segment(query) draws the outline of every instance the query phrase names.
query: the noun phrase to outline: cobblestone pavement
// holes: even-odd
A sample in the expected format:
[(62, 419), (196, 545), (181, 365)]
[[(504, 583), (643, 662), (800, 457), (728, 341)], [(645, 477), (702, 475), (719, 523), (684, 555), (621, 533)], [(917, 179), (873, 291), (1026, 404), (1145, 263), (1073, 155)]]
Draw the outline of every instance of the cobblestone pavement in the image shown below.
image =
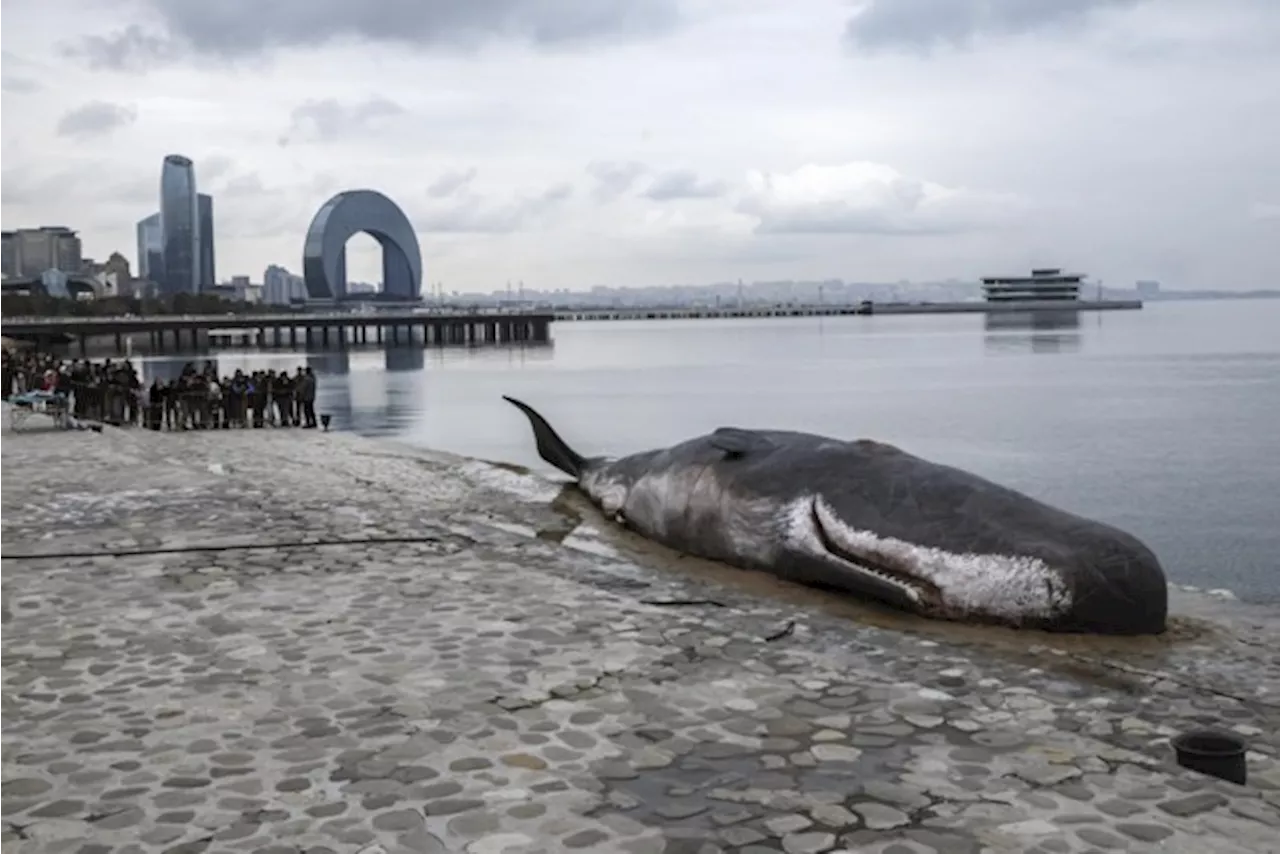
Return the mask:
[[(1138, 851), (1238, 854), (1280, 851), (1280, 622), (1273, 612), (1177, 590), (1175, 628), (1163, 639), (1084, 639), (919, 621), (661, 551), (599, 521), (573, 494), (516, 470), (334, 434), (262, 431), (165, 435), (107, 432), (5, 434), (3, 446), (3, 844), (5, 852), (262, 852), (736, 852), (1035, 853)], [(1250, 739), (1250, 783), (1242, 788), (1176, 768), (1167, 737), (1202, 724), (1233, 729)]]

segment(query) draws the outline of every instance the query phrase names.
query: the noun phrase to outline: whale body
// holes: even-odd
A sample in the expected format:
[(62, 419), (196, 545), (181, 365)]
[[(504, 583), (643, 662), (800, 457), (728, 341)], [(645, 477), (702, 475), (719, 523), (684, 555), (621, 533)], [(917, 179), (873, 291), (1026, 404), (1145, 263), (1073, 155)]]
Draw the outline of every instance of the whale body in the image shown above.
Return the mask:
[(1157, 634), (1166, 627), (1168, 586), (1158, 558), (1141, 541), (1117, 528), (1058, 509), (969, 472), (923, 459), (891, 445), (865, 439), (849, 441), (800, 432), (725, 427), (667, 448), (650, 450), (619, 458), (585, 457), (575, 452), (534, 409), (519, 400), (503, 397), (527, 415), (542, 459), (574, 478), (579, 488), (606, 514), (635, 532), (680, 552), (882, 602), (929, 617), (1053, 630), (1115, 634)]

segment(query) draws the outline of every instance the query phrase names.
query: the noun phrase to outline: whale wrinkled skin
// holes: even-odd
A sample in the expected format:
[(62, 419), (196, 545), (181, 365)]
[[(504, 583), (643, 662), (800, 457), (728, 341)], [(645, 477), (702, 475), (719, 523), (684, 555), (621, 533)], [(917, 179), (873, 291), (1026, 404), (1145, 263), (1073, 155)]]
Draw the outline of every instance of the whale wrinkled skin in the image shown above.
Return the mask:
[(847, 441), (799, 432), (724, 428), (670, 447), (617, 458), (586, 458), (573, 451), (535, 410), (514, 398), (504, 397), (528, 416), (541, 458), (576, 479), (578, 487), (606, 514), (645, 537), (685, 553), (879, 601), (929, 617), (1049, 630), (1131, 635), (1161, 633), (1166, 627), (1168, 586), (1158, 559), (1141, 541), (1119, 529), (1056, 508), (965, 471), (919, 458), (891, 445), (863, 439)]

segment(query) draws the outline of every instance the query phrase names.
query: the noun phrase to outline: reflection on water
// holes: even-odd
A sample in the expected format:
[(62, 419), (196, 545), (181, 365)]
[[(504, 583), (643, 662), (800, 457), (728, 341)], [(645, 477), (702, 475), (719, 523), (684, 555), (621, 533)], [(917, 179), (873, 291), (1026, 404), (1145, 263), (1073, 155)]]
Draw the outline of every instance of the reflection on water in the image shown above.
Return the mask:
[[(992, 313), (984, 315), (985, 345), (990, 352), (1018, 352), (1049, 353), (1073, 352), (1081, 348), (1081, 311), (1056, 310), (1050, 311), (1006, 312)], [(1103, 312), (1095, 312), (1100, 323)]]
[(420, 344), (310, 350), (265, 349), (223, 350), (135, 359), (144, 384), (177, 379), (188, 364), (200, 371), (208, 361), (216, 365), (220, 376), (269, 370), (293, 372), (298, 365), (310, 367), (320, 378), (317, 390), (317, 414), (330, 415), (332, 430), (351, 430), (368, 436), (389, 436), (403, 434), (425, 412), (427, 395), (423, 376), (433, 367), (474, 359), (517, 367), (553, 358), (553, 345), (549, 342), (523, 342), (507, 345), (464, 348), (424, 347)]
[(389, 371), (415, 371), (423, 369), (425, 365), (425, 352), (423, 348), (417, 347), (394, 347), (385, 349), (385, 368)]

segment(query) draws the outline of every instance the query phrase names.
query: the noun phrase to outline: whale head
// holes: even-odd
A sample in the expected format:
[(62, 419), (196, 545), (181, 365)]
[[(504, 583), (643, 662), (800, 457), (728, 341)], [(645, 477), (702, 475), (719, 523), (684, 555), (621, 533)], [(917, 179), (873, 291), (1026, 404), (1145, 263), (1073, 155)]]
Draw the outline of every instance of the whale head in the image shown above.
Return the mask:
[(1168, 586), (1156, 556), (1138, 540), (1108, 526), (1083, 520), (1073, 528), (1048, 528), (1028, 538), (1023, 527), (1016, 546), (1003, 548), (991, 541), (985, 548), (968, 540), (962, 530), (963, 517), (941, 518), (933, 523), (934, 531), (918, 537), (891, 536), (855, 522), (858, 512), (842, 513), (839, 494), (829, 497), (819, 493), (792, 500), (785, 511), (785, 535), (788, 546), (819, 566), (809, 571), (823, 579), (839, 579), (838, 586), (898, 607), (935, 618), (1001, 624), (1054, 631), (1108, 634), (1157, 634), (1166, 630)]

